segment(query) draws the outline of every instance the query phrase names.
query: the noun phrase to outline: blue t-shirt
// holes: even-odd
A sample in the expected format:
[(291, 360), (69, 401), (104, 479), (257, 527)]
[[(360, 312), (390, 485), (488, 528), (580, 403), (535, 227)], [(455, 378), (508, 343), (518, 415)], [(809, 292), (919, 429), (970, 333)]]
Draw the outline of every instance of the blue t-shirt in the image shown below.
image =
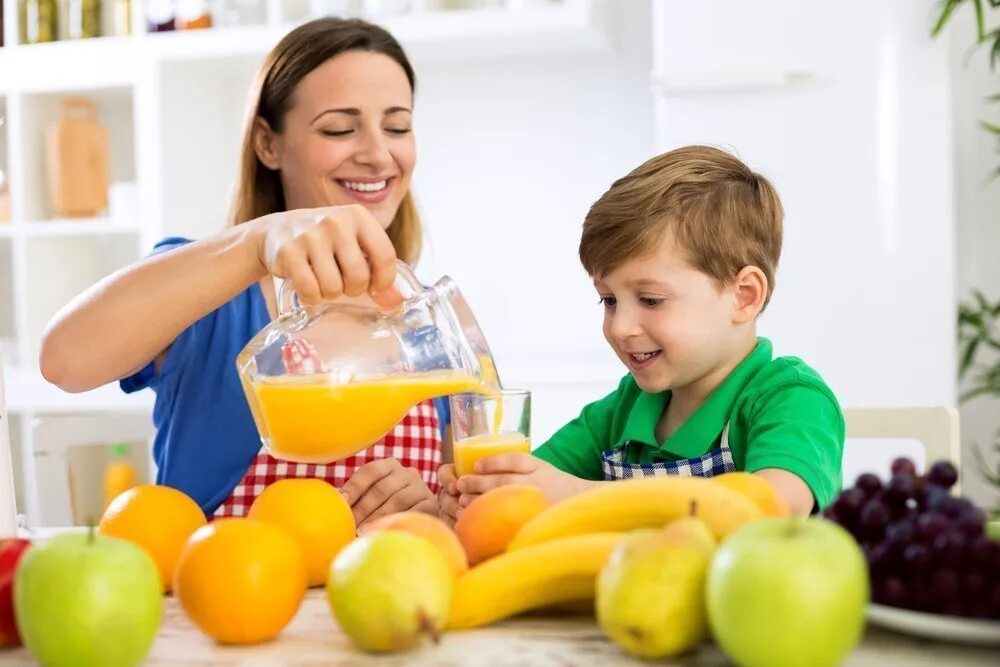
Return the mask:
[[(130, 393), (149, 387), (156, 393), (153, 415), (156, 432), (152, 454), (157, 467), (156, 483), (179, 489), (194, 499), (208, 516), (228, 497), (260, 450), (261, 441), (244, 394), (235, 365), (236, 357), (253, 337), (271, 321), (260, 286), (256, 282), (234, 298), (183, 331), (172, 344), (158, 372), (152, 362), (136, 373), (120, 380), (121, 390)], [(154, 255), (188, 243), (189, 239), (173, 237), (159, 242), (153, 250)], [(434, 400), (443, 433), (450, 417), (447, 398)]]

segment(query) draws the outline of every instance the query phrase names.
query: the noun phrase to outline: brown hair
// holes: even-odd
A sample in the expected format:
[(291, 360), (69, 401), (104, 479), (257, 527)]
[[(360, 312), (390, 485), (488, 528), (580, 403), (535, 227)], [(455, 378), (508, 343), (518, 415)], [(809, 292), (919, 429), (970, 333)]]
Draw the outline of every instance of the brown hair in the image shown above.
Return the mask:
[[(229, 224), (236, 225), (275, 212), (285, 210), (284, 196), (279, 173), (261, 164), (254, 149), (253, 137), (255, 120), (262, 117), (276, 133), (282, 130), (285, 115), (292, 105), (294, 92), (300, 81), (311, 72), (335, 56), (351, 51), (367, 51), (383, 54), (391, 58), (402, 67), (414, 92), (416, 83), (414, 71), (402, 47), (390, 33), (378, 26), (359, 19), (342, 19), (330, 17), (310, 21), (289, 32), (267, 56), (259, 69), (251, 88), (244, 126), (239, 170), (229, 214)], [(407, 192), (387, 232), (400, 259), (408, 263), (415, 263), (420, 253), (422, 237), (420, 220), (411, 192)]]
[(580, 260), (590, 276), (603, 276), (628, 260), (649, 253), (667, 231), (671, 232), (693, 267), (724, 284), (729, 284), (746, 265), (761, 268), (767, 279), (766, 307), (773, 291), (776, 270), (781, 251), (783, 210), (775, 189), (767, 179), (751, 170), (741, 160), (726, 152), (709, 146), (689, 146), (665, 153), (649, 160), (618, 181), (592, 205), (585, 219), (579, 250)]

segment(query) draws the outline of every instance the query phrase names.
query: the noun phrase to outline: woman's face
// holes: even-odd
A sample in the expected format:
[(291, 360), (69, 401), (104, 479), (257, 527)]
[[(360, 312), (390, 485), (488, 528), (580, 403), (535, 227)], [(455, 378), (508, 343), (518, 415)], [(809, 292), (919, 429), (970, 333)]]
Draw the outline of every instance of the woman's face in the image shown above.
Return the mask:
[(334, 57), (307, 75), (296, 87), (281, 133), (272, 132), (262, 120), (258, 120), (256, 144), (258, 156), (268, 168), (279, 170), (288, 209), (360, 204), (367, 208), (386, 229), (390, 225), (409, 186), (416, 156), (412, 125), (412, 94), (409, 82), (402, 67), (385, 54), (351, 50)]

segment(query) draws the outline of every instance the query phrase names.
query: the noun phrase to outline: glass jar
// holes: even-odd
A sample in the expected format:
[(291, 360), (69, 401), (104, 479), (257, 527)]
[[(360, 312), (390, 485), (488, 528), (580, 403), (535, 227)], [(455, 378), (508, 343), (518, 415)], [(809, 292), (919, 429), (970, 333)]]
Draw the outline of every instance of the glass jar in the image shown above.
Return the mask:
[(213, 24), (212, 16), (208, 4), (207, 0), (178, 0), (176, 14), (176, 28), (179, 30), (186, 30), (210, 28)]
[(32, 44), (57, 41), (59, 33), (59, 23), (58, 18), (59, 10), (57, 0), (21, 0), (20, 24), (20, 32), (22, 43), (27, 44)]
[(452, 280), (446, 276), (425, 290), (405, 263), (398, 262), (396, 285), (404, 300), (393, 310), (336, 302), (303, 308), (285, 283), (279, 292), (279, 316), (252, 339), (237, 357), (237, 371), (263, 443), (275, 458), (303, 463), (323, 463), (348, 457), (373, 444), (394, 428), (410, 408), (426, 399), (471, 391), (495, 395), (500, 385), (488, 346), (470, 308)]
[(63, 19), (61, 23), (65, 30), (64, 38), (73, 39), (93, 38), (101, 35), (101, 0), (63, 0)]
[(172, 31), (176, 29), (174, 10), (172, 0), (146, 0), (145, 5), (145, 19), (147, 32), (152, 33)]

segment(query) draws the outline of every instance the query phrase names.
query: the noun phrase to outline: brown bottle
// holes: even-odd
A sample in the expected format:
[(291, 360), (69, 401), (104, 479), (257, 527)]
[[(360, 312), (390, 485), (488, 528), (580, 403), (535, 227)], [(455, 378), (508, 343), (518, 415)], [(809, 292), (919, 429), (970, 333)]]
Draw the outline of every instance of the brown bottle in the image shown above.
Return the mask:
[(90, 99), (83, 97), (70, 97), (62, 101), (59, 119), (48, 129), (47, 144), (47, 158), (48, 194), (53, 215), (63, 217), (95, 217), (108, 206), (108, 150), (106, 129), (99, 122), (95, 105)]

